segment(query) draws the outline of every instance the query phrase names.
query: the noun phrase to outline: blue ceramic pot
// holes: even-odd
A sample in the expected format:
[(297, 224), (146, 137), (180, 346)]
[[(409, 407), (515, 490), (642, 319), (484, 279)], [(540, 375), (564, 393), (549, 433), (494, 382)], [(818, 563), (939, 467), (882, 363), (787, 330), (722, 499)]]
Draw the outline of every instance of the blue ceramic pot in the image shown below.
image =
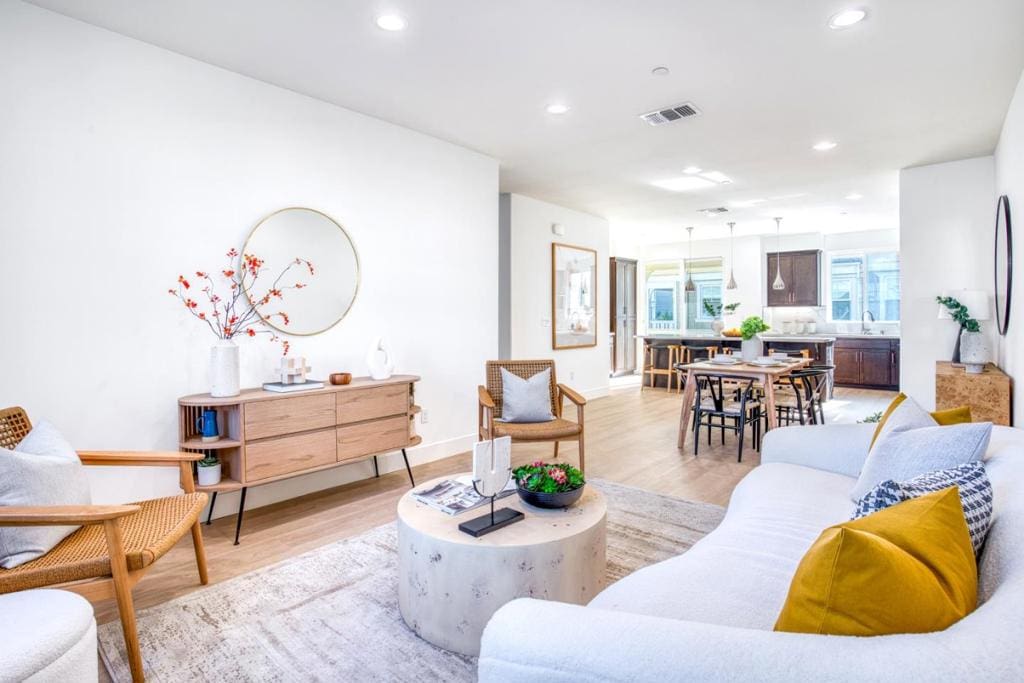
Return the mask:
[(523, 502), (535, 507), (551, 509), (565, 508), (574, 504), (582, 495), (585, 484), (576, 489), (562, 492), (550, 493), (530, 491), (520, 487), (517, 484), (517, 491), (520, 498)]

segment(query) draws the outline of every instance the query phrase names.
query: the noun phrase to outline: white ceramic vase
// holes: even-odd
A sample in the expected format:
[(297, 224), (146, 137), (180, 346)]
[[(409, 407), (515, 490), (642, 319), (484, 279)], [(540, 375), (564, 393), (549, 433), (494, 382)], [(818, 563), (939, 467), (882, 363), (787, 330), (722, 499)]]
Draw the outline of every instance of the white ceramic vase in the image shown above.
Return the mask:
[(393, 372), (395, 365), (387, 343), (383, 338), (379, 337), (371, 344), (366, 357), (366, 361), (369, 371), (371, 377), (376, 380), (384, 380), (390, 378)]
[(213, 486), (219, 483), (221, 479), (221, 471), (222, 467), (220, 461), (213, 465), (207, 466), (197, 465), (197, 478), (199, 486)]
[(963, 331), (960, 338), (960, 360), (965, 366), (965, 371), (970, 374), (979, 374), (983, 372), (984, 366), (988, 361), (990, 356), (987, 339), (984, 333)]
[(721, 333), (724, 328), (724, 321), (720, 318), (715, 318), (711, 324), (711, 328), (715, 335), (721, 335)]
[(233, 340), (219, 340), (211, 349), (210, 364), (210, 393), (212, 397), (230, 397), (237, 396), (240, 392), (239, 348)]
[(763, 355), (763, 342), (758, 338), (756, 337), (749, 340), (743, 340), (741, 343), (741, 356), (743, 360), (748, 362), (755, 360), (760, 356)]

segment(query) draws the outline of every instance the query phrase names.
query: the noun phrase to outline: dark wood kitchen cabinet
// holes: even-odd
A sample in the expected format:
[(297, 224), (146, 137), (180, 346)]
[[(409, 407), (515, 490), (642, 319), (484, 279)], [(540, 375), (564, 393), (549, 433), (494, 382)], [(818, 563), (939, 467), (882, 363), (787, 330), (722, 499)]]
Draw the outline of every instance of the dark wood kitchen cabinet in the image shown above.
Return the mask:
[(899, 385), (899, 340), (887, 338), (845, 338), (841, 337), (836, 340), (834, 348), (834, 381), (837, 386), (878, 388), (896, 390)]
[[(767, 254), (767, 306), (821, 306), (820, 287), (820, 272), (821, 252), (817, 250), (806, 250), (802, 251), (776, 252)], [(771, 287), (776, 277), (777, 269), (781, 274), (786, 287), (782, 290), (776, 290)]]

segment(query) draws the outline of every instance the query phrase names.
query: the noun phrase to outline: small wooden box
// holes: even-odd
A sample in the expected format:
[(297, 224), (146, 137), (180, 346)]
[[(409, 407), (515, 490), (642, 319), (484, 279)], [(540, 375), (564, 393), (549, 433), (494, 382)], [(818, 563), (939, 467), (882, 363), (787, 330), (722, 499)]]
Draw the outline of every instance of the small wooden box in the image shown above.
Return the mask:
[(950, 361), (940, 361), (936, 363), (935, 396), (936, 409), (941, 410), (966, 405), (970, 406), (973, 422), (991, 422), (997, 425), (1012, 426), (1012, 380), (994, 364), (988, 363), (981, 374), (968, 374), (963, 367), (954, 367)]

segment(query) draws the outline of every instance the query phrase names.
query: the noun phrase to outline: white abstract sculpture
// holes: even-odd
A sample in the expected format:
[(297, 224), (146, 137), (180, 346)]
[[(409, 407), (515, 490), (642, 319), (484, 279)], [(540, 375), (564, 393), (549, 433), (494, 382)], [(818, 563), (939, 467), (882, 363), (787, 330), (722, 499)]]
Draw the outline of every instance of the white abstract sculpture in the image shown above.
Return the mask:
[(369, 371), (371, 377), (376, 380), (382, 380), (390, 378), (393, 372), (395, 366), (388, 346), (382, 337), (377, 337), (370, 347), (366, 357), (366, 361)]
[(280, 383), (285, 385), (292, 384), (302, 384), (307, 381), (306, 374), (311, 371), (311, 367), (307, 366), (304, 357), (286, 357), (281, 359), (280, 372)]
[(502, 491), (508, 482), (511, 475), (511, 437), (506, 436), (487, 441), (479, 442), (474, 445), (473, 456), (473, 483), (478, 493), (485, 497), (495, 496)]

